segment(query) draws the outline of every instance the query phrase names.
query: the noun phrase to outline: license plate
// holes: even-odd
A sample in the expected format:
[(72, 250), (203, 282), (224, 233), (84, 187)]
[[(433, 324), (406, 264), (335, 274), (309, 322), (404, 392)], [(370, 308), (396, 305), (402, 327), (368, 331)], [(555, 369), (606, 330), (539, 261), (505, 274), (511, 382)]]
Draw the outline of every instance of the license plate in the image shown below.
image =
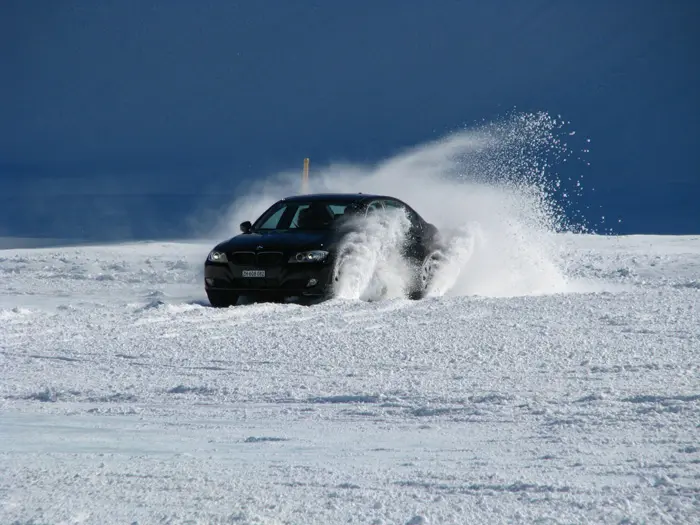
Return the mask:
[(242, 277), (246, 278), (250, 277), (257, 278), (265, 277), (266, 273), (265, 270), (243, 270), (242, 273)]

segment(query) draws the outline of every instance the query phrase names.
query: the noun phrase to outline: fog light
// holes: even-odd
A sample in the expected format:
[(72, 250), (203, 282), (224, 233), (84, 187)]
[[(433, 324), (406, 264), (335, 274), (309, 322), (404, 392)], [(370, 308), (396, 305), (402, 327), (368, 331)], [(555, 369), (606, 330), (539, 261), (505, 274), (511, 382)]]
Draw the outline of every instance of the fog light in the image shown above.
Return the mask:
[(317, 279), (313, 278), (309, 280), (306, 286), (306, 287), (310, 287), (314, 286), (318, 283)]

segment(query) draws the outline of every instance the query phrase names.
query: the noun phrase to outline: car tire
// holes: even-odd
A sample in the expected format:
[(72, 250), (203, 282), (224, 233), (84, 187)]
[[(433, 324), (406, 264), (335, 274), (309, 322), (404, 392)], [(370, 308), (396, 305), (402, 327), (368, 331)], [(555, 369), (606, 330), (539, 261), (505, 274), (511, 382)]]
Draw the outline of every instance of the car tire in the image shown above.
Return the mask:
[(207, 290), (207, 296), (212, 307), (219, 308), (226, 308), (234, 305), (237, 303), (239, 296), (236, 294), (215, 290)]
[(436, 272), (445, 259), (444, 255), (438, 250), (434, 250), (425, 257), (417, 270), (417, 274), (415, 278), (415, 286), (409, 297), (415, 300), (422, 299), (426, 297), (431, 283), (434, 278)]

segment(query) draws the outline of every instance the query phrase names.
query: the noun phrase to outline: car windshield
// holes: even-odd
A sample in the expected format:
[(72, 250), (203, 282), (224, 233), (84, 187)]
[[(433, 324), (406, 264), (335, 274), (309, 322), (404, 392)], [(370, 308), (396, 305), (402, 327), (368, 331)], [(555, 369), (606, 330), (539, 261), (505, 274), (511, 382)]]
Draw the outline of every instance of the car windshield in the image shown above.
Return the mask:
[(253, 225), (253, 230), (322, 230), (333, 229), (352, 203), (348, 202), (324, 201), (283, 201), (276, 204), (266, 211)]

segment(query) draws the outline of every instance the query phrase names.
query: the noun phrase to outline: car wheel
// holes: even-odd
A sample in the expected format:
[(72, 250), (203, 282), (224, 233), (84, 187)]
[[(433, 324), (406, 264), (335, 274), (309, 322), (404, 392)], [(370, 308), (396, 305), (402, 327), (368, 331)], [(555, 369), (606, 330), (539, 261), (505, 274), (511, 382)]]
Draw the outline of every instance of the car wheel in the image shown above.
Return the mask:
[(446, 257), (439, 251), (433, 251), (426, 256), (418, 270), (418, 274), (416, 278), (416, 285), (411, 297), (413, 299), (422, 299), (427, 295), (430, 286), (437, 272), (444, 262)]
[(212, 307), (219, 308), (226, 308), (236, 304), (238, 300), (238, 295), (226, 292), (211, 290), (207, 290), (207, 296)]

